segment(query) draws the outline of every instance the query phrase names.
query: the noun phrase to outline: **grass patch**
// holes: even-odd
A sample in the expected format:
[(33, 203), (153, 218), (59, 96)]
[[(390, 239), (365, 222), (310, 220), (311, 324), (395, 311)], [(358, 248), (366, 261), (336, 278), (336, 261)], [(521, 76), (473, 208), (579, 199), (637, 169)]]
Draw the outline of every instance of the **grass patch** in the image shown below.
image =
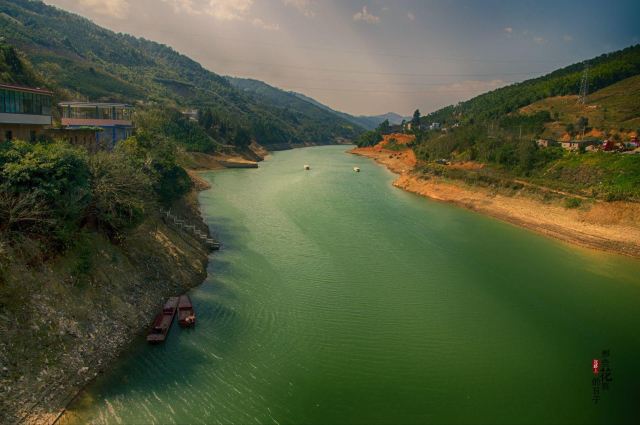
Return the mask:
[(565, 198), (564, 204), (565, 208), (570, 209), (575, 209), (581, 206), (582, 204), (582, 200), (578, 198)]

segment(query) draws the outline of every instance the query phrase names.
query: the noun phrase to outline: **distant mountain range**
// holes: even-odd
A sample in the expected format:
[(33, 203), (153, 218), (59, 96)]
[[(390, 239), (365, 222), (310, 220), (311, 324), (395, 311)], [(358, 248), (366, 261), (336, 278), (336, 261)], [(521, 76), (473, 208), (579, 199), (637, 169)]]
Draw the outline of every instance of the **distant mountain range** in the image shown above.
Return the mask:
[(214, 108), (230, 119), (233, 126), (260, 130), (259, 134), (266, 135), (260, 143), (277, 145), (324, 144), (354, 138), (363, 131), (363, 125), (313, 101), (299, 102), (280, 94), (280, 90), (259, 82), (243, 83), (239, 80), (225, 78), (204, 68), (200, 64), (165, 45), (105, 29), (84, 18), (38, 1), (26, 0), (0, 0), (0, 37), (26, 54), (35, 71), (42, 75), (49, 86), (78, 100), (107, 101), (120, 101), (139, 104), (159, 104), (177, 108)]
[(345, 119), (368, 130), (372, 130), (385, 120), (389, 120), (389, 124), (400, 124), (404, 120), (410, 120), (410, 117), (404, 117), (398, 114), (391, 112), (385, 114), (374, 116), (355, 116), (342, 112), (334, 110), (312, 98), (300, 93), (292, 92), (287, 92), (298, 97), (306, 101), (314, 104), (322, 108), (332, 112)]

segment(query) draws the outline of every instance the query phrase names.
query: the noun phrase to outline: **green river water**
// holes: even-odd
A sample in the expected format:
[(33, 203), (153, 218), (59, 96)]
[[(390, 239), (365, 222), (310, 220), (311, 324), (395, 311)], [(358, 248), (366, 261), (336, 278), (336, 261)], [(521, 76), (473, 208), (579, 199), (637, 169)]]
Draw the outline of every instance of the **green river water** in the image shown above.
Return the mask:
[[(393, 175), (370, 160), (346, 154), (344, 145), (277, 152), (254, 170), (227, 170), (206, 174), (214, 188), (199, 195), (204, 216), (224, 248), (211, 257), (208, 280), (190, 293), (199, 317), (194, 331), (174, 327), (164, 346), (147, 346), (142, 338), (114, 369), (95, 383), (72, 411), (84, 422), (103, 424), (237, 424), (640, 423), (640, 261), (570, 246), (463, 209), (421, 198), (392, 187)], [(592, 359), (600, 357), (608, 349), (612, 382), (597, 403), (593, 403)], [(311, 171), (303, 171), (303, 164), (311, 164)]]

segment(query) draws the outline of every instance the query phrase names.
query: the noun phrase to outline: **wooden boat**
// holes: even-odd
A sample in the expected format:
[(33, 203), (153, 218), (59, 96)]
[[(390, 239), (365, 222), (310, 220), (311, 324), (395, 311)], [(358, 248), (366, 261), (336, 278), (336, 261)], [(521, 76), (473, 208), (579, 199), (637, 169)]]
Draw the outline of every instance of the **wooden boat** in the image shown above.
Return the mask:
[(170, 297), (165, 304), (161, 313), (156, 316), (151, 329), (147, 336), (147, 341), (152, 344), (164, 342), (169, 331), (175, 315), (179, 299), (178, 297)]
[(360, 172), (361, 171), (359, 167), (354, 167), (354, 171), (356, 172)]
[(304, 168), (304, 170), (310, 170), (310, 165), (306, 165), (305, 163)]
[(181, 327), (191, 327), (195, 326), (196, 319), (195, 312), (193, 308), (192, 303), (188, 295), (183, 295), (179, 297), (178, 312), (178, 322)]

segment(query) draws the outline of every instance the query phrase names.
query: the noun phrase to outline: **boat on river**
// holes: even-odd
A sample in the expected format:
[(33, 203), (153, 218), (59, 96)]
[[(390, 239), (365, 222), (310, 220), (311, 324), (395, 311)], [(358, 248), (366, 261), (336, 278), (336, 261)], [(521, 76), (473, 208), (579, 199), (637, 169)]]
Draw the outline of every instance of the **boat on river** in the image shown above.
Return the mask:
[(183, 295), (179, 297), (178, 310), (178, 322), (181, 327), (191, 327), (195, 326), (196, 320), (195, 312), (193, 308), (192, 303), (188, 295)]
[(158, 314), (155, 318), (151, 329), (147, 336), (147, 341), (151, 344), (156, 344), (164, 342), (172, 324), (178, 304), (179, 298), (177, 297), (170, 297), (165, 304), (161, 313)]
[(305, 164), (304, 166), (304, 170), (310, 170), (310, 165)]
[(359, 173), (361, 171), (359, 167), (354, 167), (353, 169), (354, 171)]

